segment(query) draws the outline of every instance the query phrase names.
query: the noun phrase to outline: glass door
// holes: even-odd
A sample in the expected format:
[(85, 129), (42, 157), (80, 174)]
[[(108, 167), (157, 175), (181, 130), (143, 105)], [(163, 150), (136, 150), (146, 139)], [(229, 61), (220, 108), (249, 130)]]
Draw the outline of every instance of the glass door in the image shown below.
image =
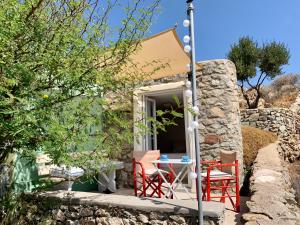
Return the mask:
[(147, 150), (156, 150), (157, 148), (157, 136), (156, 127), (154, 122), (156, 119), (156, 103), (155, 99), (149, 98), (150, 97), (145, 97), (145, 113), (146, 117), (145, 121), (147, 128), (147, 129), (144, 139), (145, 137), (145, 144), (144, 149)]

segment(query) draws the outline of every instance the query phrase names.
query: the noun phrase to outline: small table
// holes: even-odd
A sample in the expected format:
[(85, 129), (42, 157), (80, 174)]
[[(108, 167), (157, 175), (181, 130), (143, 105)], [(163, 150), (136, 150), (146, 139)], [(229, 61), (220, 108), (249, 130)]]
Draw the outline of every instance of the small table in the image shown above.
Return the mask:
[(116, 180), (115, 182), (116, 174), (116, 170), (119, 170), (124, 168), (124, 163), (119, 161), (112, 161), (107, 163), (101, 164), (99, 173), (98, 174), (98, 181), (97, 179), (98, 185), (98, 191), (103, 192), (107, 192), (105, 191), (111, 192), (115, 192), (116, 190)]
[[(180, 159), (170, 159), (168, 160), (158, 160), (152, 161), (153, 164), (159, 174), (167, 186), (169, 190), (166, 192), (165, 196), (169, 196), (167, 195), (171, 192), (172, 193), (174, 197), (178, 199), (178, 197), (175, 192), (175, 191), (179, 184), (181, 184), (184, 190), (192, 200), (193, 198), (189, 192), (186, 188), (182, 183), (182, 181), (184, 178), (188, 173), (195, 160), (190, 160), (186, 162), (185, 162)], [(158, 164), (166, 164), (170, 170), (175, 176), (175, 178), (173, 182), (171, 183), (169, 183), (161, 171), (158, 167)], [(182, 166), (182, 167), (177, 175), (176, 173), (171, 165), (178, 165)]]

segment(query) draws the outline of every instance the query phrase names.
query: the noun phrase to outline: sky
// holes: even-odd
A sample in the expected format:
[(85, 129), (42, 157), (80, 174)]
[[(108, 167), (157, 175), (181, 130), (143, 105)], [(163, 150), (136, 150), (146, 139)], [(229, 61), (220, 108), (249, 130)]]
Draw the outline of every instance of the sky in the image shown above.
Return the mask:
[[(265, 42), (276, 41), (285, 43), (290, 50), (291, 57), (289, 64), (283, 68), (284, 73), (300, 73), (300, 0), (206, 0), (194, 0), (195, 12), (196, 57), (197, 61), (225, 58), (232, 44), (238, 41), (241, 36), (250, 36), (260, 44)], [(187, 29), (182, 26), (182, 22), (186, 17), (186, 5), (185, 0), (162, 0), (160, 12), (156, 17), (150, 30), (150, 36), (173, 27), (178, 22), (177, 32), (181, 39), (188, 33)]]

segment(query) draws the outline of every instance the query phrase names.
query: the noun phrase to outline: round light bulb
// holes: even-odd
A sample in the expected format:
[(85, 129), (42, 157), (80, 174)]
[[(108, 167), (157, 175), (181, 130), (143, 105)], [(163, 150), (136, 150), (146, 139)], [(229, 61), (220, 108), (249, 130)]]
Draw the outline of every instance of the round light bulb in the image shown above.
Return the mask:
[(192, 87), (191, 86), (191, 82), (190, 81), (186, 81), (185, 86), (188, 88)]
[(188, 64), (186, 65), (186, 69), (190, 71), (191, 70), (191, 66), (192, 65)]
[(187, 128), (189, 129), (187, 129), (189, 133), (193, 133), (194, 132), (194, 128), (190, 127)]
[(190, 41), (190, 36), (186, 35), (185, 35), (183, 39), (184, 43), (189, 43)]
[(185, 27), (189, 27), (190, 23), (191, 22), (187, 19), (186, 18), (183, 22), (183, 26)]
[(199, 114), (199, 108), (197, 106), (193, 106), (192, 108), (193, 112), (197, 115)]
[(188, 53), (191, 51), (191, 46), (190, 45), (186, 45), (185, 47), (184, 45), (184, 50), (187, 54)]
[(194, 121), (193, 120), (192, 125), (194, 128), (198, 128), (199, 126), (199, 125), (198, 121)]
[(191, 171), (189, 174), (189, 177), (192, 179), (196, 179), (197, 178), (197, 174), (195, 172)]
[(193, 94), (191, 90), (186, 90), (185, 93), (187, 97), (191, 97), (192, 95)]

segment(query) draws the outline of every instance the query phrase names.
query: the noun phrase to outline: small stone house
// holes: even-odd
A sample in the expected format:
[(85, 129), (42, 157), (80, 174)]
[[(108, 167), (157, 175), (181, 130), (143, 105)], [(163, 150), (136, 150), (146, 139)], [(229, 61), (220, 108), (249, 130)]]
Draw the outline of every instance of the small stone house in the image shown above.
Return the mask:
[[(194, 139), (187, 129), (192, 121), (192, 116), (188, 109), (188, 105), (192, 101), (191, 96), (187, 95), (187, 89), (186, 82), (189, 78), (187, 71), (187, 65), (190, 62), (189, 57), (183, 50), (183, 46), (176, 33), (175, 29), (170, 29), (146, 39), (142, 41), (141, 47), (133, 57), (133, 61), (139, 65), (146, 64), (151, 61), (158, 61), (169, 65), (155, 72), (145, 80), (143, 86), (135, 90), (133, 109), (134, 115), (134, 120), (141, 120), (142, 115), (149, 117), (156, 117), (156, 111), (166, 109), (171, 106), (176, 108), (173, 96), (177, 96), (184, 107), (176, 109), (185, 116), (176, 120), (177, 126), (169, 127), (166, 132), (156, 132), (151, 124), (145, 121), (145, 125), (154, 132), (151, 134), (145, 134), (136, 138), (134, 145), (134, 151), (145, 151), (153, 149), (158, 149), (163, 153), (167, 154), (171, 157), (176, 158), (186, 154), (195, 159), (194, 143)], [(201, 156), (203, 160), (219, 159), (219, 150), (223, 149), (237, 152), (242, 170), (243, 160), (241, 128), (239, 113), (239, 105), (238, 92), (236, 82), (236, 72), (234, 64), (230, 60), (221, 59), (199, 62), (197, 64), (198, 94), (200, 113), (199, 118), (200, 142)], [(147, 72), (154, 68), (149, 67), (141, 67)], [(133, 131), (138, 132), (138, 128), (136, 126)], [(187, 183), (191, 184), (191, 180)]]

